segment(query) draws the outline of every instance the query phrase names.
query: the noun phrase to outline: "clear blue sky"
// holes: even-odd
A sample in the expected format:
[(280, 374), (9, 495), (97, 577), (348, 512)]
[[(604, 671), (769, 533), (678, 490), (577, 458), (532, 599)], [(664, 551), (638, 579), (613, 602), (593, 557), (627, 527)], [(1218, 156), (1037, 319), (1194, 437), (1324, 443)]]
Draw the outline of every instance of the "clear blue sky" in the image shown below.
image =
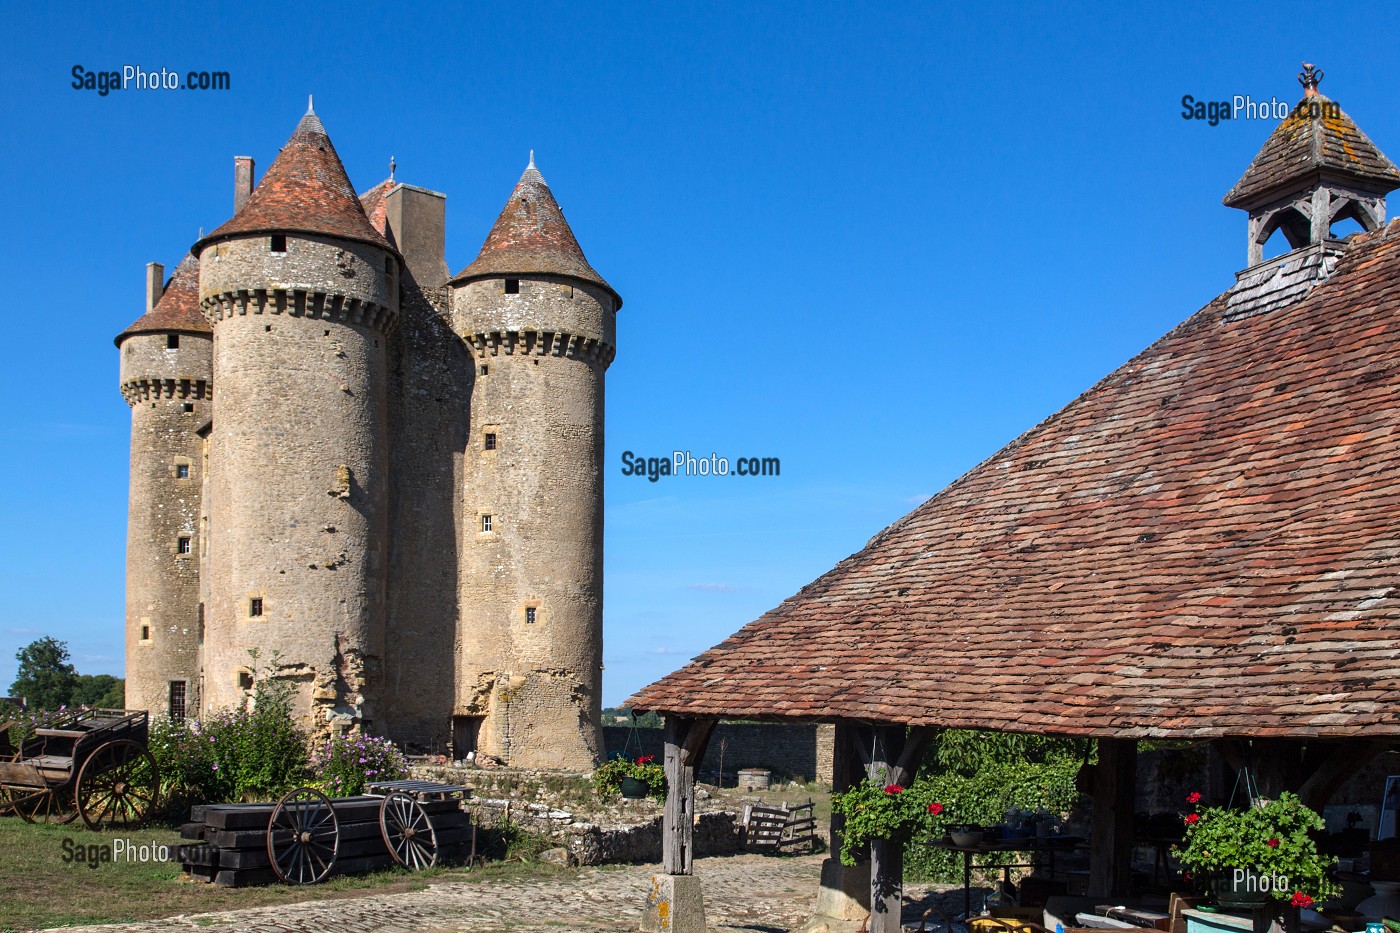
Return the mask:
[[(1181, 95), (1298, 99), (1301, 59), (1325, 69), (1323, 87), (1385, 151), (1400, 157), (1400, 108), (1385, 39), (1400, 33), (1395, 5), (1245, 4), (561, 4), (525, 4), (473, 3), (425, 14), (408, 5), (317, 4), (19, 5), (7, 15), (1, 103), (6, 191), (7, 362), (0, 370), (0, 511), (7, 531), (0, 539), (0, 693), (13, 677), (15, 649), (43, 633), (68, 640), (80, 671), (121, 673), (129, 411), (118, 393), (114, 335), (141, 313), (144, 263), (176, 263), (196, 237), (229, 217), (235, 153), (267, 167), (315, 92), (317, 108), (360, 191), (382, 180), (394, 154), (401, 180), (448, 193), (448, 266), (470, 262), (533, 150), (592, 262), (624, 296), (617, 361), (608, 373), (605, 702), (613, 705), (787, 597), (918, 503), (1066, 402), (1227, 287), (1245, 260), (1245, 217), (1219, 204), (1274, 123), (1183, 121)], [(620, 475), (623, 450), (661, 456), (675, 450), (781, 457), (781, 478), (641, 480)], [(70, 88), (72, 65), (230, 71), (231, 91), (91, 93)]]

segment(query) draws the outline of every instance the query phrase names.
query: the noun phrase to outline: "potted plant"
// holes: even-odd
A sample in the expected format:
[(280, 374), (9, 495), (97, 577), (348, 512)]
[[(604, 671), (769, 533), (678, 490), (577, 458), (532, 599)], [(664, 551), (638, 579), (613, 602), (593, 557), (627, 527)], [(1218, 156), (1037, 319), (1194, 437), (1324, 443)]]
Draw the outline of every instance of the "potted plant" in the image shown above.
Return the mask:
[(596, 769), (593, 780), (595, 787), (600, 797), (611, 797), (619, 794), (626, 799), (640, 799), (648, 797), (664, 800), (666, 793), (666, 781), (664, 769), (652, 755), (640, 755), (634, 759), (623, 756), (615, 757)]
[(930, 816), (938, 817), (943, 811), (943, 805), (938, 803), (924, 805), (917, 795), (909, 792), (902, 785), (866, 780), (832, 796), (833, 812), (844, 817), (840, 857), (843, 864), (854, 866), (870, 841), (878, 839), (906, 841), (927, 824)]
[(1193, 809), (1183, 817), (1186, 826), (1184, 846), (1176, 852), (1182, 864), (1197, 875), (1209, 878), (1217, 901), (1223, 907), (1239, 909), (1260, 908), (1279, 901), (1295, 907), (1308, 907), (1314, 900), (1333, 896), (1337, 886), (1327, 877), (1334, 860), (1319, 854), (1311, 833), (1322, 829), (1325, 823), (1317, 813), (1302, 804), (1296, 795), (1286, 792), (1271, 800), (1259, 800), (1245, 810), (1199, 806), (1201, 794), (1193, 793), (1186, 799)]

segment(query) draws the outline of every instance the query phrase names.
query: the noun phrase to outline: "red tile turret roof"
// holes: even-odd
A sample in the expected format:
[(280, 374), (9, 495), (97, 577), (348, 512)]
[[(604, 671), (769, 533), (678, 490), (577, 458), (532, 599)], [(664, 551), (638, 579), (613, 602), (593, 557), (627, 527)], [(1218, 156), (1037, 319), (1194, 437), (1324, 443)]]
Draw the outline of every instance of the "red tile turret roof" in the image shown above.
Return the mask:
[(638, 692), (626, 705), (680, 715), (864, 720), (1069, 735), (1144, 737), (1400, 735), (1400, 222), (1354, 237), (1333, 275), (1295, 305), (1229, 321), (1218, 298), (1081, 396), (873, 538), (866, 547), (687, 666)]
[(1298, 189), (1300, 180), (1326, 173), (1357, 181), (1367, 188), (1383, 194), (1400, 186), (1400, 171), (1336, 104), (1320, 93), (1314, 92), (1306, 95), (1276, 128), (1238, 182), (1222, 200), (1227, 206), (1248, 208), (1275, 195)]
[(620, 308), (622, 298), (589, 264), (550, 189), (535, 165), (532, 153), (530, 162), (488, 236), (477, 258), (452, 279), (455, 284), (482, 278), (514, 275), (549, 274), (572, 277), (598, 285), (612, 293)]
[(199, 262), (193, 255), (186, 255), (173, 272), (154, 308), (126, 328), (115, 340), (118, 346), (126, 338), (135, 334), (168, 332), (206, 334), (212, 333), (212, 328), (200, 308), (198, 285)]
[(308, 233), (364, 242), (392, 250), (384, 236), (371, 225), (336, 152), (318, 116), (310, 110), (301, 120), (289, 140), (239, 211), (231, 219), (194, 245), (193, 250), (197, 256), (204, 246), (214, 241), (242, 235), (270, 233)]

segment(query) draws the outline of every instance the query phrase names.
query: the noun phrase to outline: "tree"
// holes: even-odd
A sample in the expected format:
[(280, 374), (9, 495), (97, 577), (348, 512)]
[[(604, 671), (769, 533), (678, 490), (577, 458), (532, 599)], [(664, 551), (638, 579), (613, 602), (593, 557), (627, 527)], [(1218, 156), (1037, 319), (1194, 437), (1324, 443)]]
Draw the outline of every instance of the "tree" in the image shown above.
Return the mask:
[(78, 674), (76, 679), (69, 705), (83, 705), (106, 709), (124, 709), (124, 680), (108, 674), (90, 675)]
[(10, 689), (10, 694), (15, 697), (26, 698), (30, 710), (54, 710), (71, 702), (79, 678), (71, 662), (67, 644), (46, 635), (21, 649), (15, 654), (19, 664), (16, 678)]

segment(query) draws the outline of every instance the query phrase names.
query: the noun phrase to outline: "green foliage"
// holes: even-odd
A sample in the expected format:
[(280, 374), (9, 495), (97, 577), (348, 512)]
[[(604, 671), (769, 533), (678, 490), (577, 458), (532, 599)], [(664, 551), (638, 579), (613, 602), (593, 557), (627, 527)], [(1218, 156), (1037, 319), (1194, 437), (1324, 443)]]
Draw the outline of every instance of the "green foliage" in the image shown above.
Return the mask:
[(78, 674), (76, 678), (70, 704), (106, 709), (123, 709), (125, 704), (124, 687), (124, 680), (107, 674), (91, 675)]
[(312, 751), (310, 765), (315, 784), (328, 795), (334, 797), (353, 796), (362, 793), (367, 781), (401, 780), (409, 777), (410, 772), (404, 754), (386, 738), (357, 735), (344, 735), (320, 744)]
[(149, 746), (162, 774), (162, 795), (176, 809), (191, 803), (215, 803), (274, 799), (305, 780), (307, 760), (306, 736), (296, 727), (291, 708), (291, 684), (255, 674), (255, 692), (252, 704), (218, 710), (201, 721), (174, 722), (160, 718), (152, 724)]
[(929, 803), (918, 793), (896, 784), (886, 784), (883, 779), (875, 781), (865, 780), (842, 792), (832, 795), (832, 812), (845, 818), (840, 855), (843, 864), (855, 865), (871, 841), (881, 839), (908, 841), (921, 829), (926, 829), (930, 818)]
[(1287, 900), (1301, 893), (1313, 899), (1324, 899), (1338, 892), (1328, 875), (1334, 859), (1319, 854), (1311, 834), (1324, 828), (1324, 821), (1317, 813), (1303, 805), (1295, 794), (1284, 792), (1276, 799), (1242, 810), (1213, 807), (1196, 810), (1186, 815), (1185, 847), (1178, 853), (1181, 863), (1199, 875), (1219, 875), (1238, 869), (1254, 869), (1262, 874), (1287, 877), (1290, 889), (1268, 892), (1272, 899)]
[(65, 642), (46, 636), (20, 649), (15, 655), (19, 663), (16, 677), (10, 688), (11, 696), (26, 699), (30, 710), (56, 710), (70, 704), (78, 676), (75, 668), (70, 662), (70, 653)]
[(601, 765), (594, 773), (593, 781), (596, 792), (600, 798), (606, 799), (620, 795), (622, 778), (628, 776), (647, 784), (649, 797), (665, 800), (667, 784), (663, 766), (656, 762), (653, 755), (643, 755), (633, 759), (617, 757)]

